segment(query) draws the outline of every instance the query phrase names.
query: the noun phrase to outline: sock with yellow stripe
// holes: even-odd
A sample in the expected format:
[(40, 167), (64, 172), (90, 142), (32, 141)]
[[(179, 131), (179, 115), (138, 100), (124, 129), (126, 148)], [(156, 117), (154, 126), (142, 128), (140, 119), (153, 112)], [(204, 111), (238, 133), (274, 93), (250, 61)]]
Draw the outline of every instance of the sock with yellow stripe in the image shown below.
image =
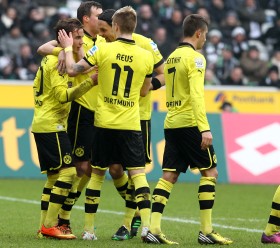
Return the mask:
[(128, 179), (128, 184), (126, 192), (126, 200), (125, 198), (126, 203), (126, 207), (125, 212), (123, 225), (129, 230), (130, 230), (131, 226), (131, 222), (135, 214), (136, 208), (137, 208), (137, 204), (135, 198), (135, 190), (134, 185), (132, 179)]
[(41, 214), (39, 228), (40, 230), (45, 220), (49, 204), (50, 196), (51, 195), (51, 191), (54, 185), (58, 178), (59, 174), (58, 173), (56, 174), (48, 175), (47, 178), (47, 180), (44, 186), (43, 191), (41, 198)]
[(59, 212), (59, 220), (58, 225), (68, 224), (69, 226), (70, 222), (70, 219), (71, 211), (75, 203), (75, 201), (77, 190), (78, 185), (81, 179), (81, 177), (79, 177), (76, 175), (73, 182), (72, 187), (66, 199)]
[(146, 178), (146, 174), (144, 173), (140, 173), (135, 175), (131, 176), (131, 178), (135, 187), (135, 197), (137, 204), (137, 206), (140, 212), (142, 225), (144, 227), (149, 227), (150, 225), (150, 215), (151, 211), (150, 206), (151, 208), (150, 193), (150, 189)]
[(102, 176), (92, 173), (91, 178), (89, 182), (86, 190), (85, 209), (85, 221), (84, 230), (90, 232), (90, 233), (94, 233), (94, 225), (95, 215), (97, 211), (100, 200), (101, 191), (102, 185), (104, 181), (105, 176), (106, 175)]
[(265, 232), (265, 234), (269, 236), (274, 234), (280, 231), (280, 187), (279, 185), (275, 193), (272, 201), (272, 205), (270, 214), (269, 219), (264, 232)]
[(47, 228), (53, 227), (53, 226), (57, 225), (57, 221), (58, 215), (60, 209), (67, 197), (71, 189), (74, 178), (76, 175), (76, 169), (75, 167), (71, 167), (69, 168), (61, 169), (59, 172), (59, 176), (52, 189), (50, 197), (49, 205), (46, 217), (44, 222), (44, 226)]
[(215, 192), (216, 178), (214, 177), (201, 177), (199, 187), (198, 193), (198, 197), (200, 209), (200, 220), (201, 224), (200, 227), (200, 231), (204, 234), (208, 234), (212, 232), (213, 231), (212, 224), (212, 209), (214, 204), (215, 196)]
[(153, 234), (157, 234), (161, 233), (161, 221), (163, 212), (168, 200), (173, 187), (173, 184), (162, 178), (160, 178), (153, 192), (152, 201), (151, 225), (150, 229)]
[(126, 173), (123, 173), (122, 177), (121, 177), (117, 179), (113, 179), (114, 186), (115, 186), (118, 192), (123, 199), (126, 199), (126, 192), (128, 185), (128, 177)]
[(86, 174), (84, 175), (83, 175), (81, 179), (77, 188), (77, 192), (76, 195), (75, 200), (76, 202), (79, 198), (81, 194), (81, 193), (90, 180), (90, 176), (89, 178)]

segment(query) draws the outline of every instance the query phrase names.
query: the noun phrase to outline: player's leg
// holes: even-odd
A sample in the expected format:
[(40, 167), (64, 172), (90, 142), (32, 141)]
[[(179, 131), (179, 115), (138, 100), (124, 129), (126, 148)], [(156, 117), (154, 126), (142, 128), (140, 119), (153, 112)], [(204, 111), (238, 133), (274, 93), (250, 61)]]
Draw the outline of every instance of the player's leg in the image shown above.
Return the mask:
[(280, 224), (280, 187), (279, 185), (277, 189), (275, 192), (272, 202), (271, 210), (267, 225), (262, 235), (261, 242), (264, 243), (280, 243), (280, 232), (279, 228)]
[(128, 177), (126, 173), (124, 172), (123, 167), (119, 164), (114, 164), (109, 166), (109, 172), (112, 178), (114, 185), (116, 188), (120, 196), (121, 196), (124, 200), (126, 196), (126, 192), (128, 184)]
[[(41, 233), (47, 236), (52, 236), (61, 239), (71, 239), (76, 238), (73, 234), (69, 233), (65, 233), (64, 231), (57, 227), (57, 219), (58, 213), (63, 203), (67, 197), (69, 193), (73, 183), (74, 178), (76, 174), (76, 170), (73, 163), (71, 155), (71, 147), (70, 142), (68, 136), (66, 132), (60, 132), (56, 133), (40, 134), (40, 143), (39, 148), (45, 155), (41, 161), (47, 161), (47, 156), (49, 165), (47, 171), (58, 171), (58, 177), (52, 188), (50, 196), (48, 208), (44, 223), (41, 229)], [(39, 156), (43, 154), (39, 152)]]

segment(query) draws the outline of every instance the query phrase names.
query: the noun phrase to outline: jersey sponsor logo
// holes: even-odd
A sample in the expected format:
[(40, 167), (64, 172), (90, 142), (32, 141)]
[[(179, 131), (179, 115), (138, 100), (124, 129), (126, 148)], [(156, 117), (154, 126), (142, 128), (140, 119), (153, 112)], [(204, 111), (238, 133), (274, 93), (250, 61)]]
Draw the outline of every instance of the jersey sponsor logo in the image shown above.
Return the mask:
[(97, 50), (98, 52), (98, 47), (97, 46), (93, 46), (88, 52), (88, 54), (92, 55), (91, 56), (95, 54), (96, 52)]
[(203, 59), (201, 58), (195, 58), (195, 62), (194, 60), (196, 68), (204, 68), (204, 66)]
[(75, 149), (75, 155), (78, 157), (82, 157), (84, 154), (84, 149), (81, 147), (79, 147)]
[(66, 164), (70, 164), (72, 162), (72, 158), (71, 155), (67, 154), (63, 157), (63, 162)]
[(157, 44), (153, 41), (151, 41), (150, 44), (151, 46), (154, 51), (158, 51), (158, 49)]

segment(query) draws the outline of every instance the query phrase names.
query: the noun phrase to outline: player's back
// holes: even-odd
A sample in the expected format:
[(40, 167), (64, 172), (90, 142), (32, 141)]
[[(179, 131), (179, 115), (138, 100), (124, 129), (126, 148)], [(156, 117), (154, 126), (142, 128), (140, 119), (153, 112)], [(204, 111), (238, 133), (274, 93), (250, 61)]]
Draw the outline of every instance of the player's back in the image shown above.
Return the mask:
[(185, 43), (182, 43), (166, 60), (164, 71), (166, 87), (166, 104), (168, 111), (165, 121), (165, 128), (175, 128), (196, 126), (197, 124), (193, 109), (194, 107), (195, 97), (200, 97), (204, 95), (204, 83), (205, 65), (206, 63), (203, 55), (194, 50), (193, 48)]
[(135, 45), (135, 42), (125, 39), (118, 39), (117, 41), (96, 46), (87, 53), (86, 57), (91, 64), (97, 64), (99, 73), (98, 77), (99, 87), (98, 99), (95, 125), (99, 127), (115, 129), (130, 130), (140, 130), (139, 103), (140, 90), (147, 75), (151, 76), (153, 69), (153, 58), (151, 53)]
[(32, 126), (32, 132), (54, 132), (66, 130), (67, 125), (66, 124), (67, 119), (70, 108), (70, 104), (68, 103), (63, 104), (59, 102), (56, 95), (58, 87), (66, 90), (68, 87), (67, 83), (69, 79), (68, 74), (60, 75), (56, 67), (59, 59), (55, 56), (50, 55), (43, 58), (40, 67), (37, 72), (34, 82), (33, 89), (35, 109), (34, 110), (34, 116)]

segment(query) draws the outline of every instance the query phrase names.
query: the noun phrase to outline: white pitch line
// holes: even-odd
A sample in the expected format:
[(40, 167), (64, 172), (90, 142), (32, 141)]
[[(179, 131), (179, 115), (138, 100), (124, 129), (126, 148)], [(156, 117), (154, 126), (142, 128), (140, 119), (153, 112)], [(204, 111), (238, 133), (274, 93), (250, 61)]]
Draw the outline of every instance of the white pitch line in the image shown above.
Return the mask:
[[(218, 227), (224, 228), (225, 229), (238, 230), (247, 231), (245, 232), (262, 233), (263, 231), (264, 230), (255, 229), (240, 227), (230, 226), (226, 225), (218, 224), (213, 223), (213, 226)], [(4, 200), (9, 201), (26, 203), (31, 204), (40, 205), (40, 201), (32, 200), (17, 198), (2, 196), (0, 196), (0, 200)], [(200, 222), (198, 221), (188, 219), (184, 219), (171, 217), (164, 217), (163, 215), (162, 219), (165, 220), (173, 222), (185, 223), (196, 224), (200, 225)], [(108, 213), (118, 215), (122, 215), (125, 213), (121, 212), (108, 210), (104, 210), (98, 209), (98, 212), (104, 213)], [(80, 210), (84, 210), (84, 207), (80, 206), (74, 206), (73, 208)]]

